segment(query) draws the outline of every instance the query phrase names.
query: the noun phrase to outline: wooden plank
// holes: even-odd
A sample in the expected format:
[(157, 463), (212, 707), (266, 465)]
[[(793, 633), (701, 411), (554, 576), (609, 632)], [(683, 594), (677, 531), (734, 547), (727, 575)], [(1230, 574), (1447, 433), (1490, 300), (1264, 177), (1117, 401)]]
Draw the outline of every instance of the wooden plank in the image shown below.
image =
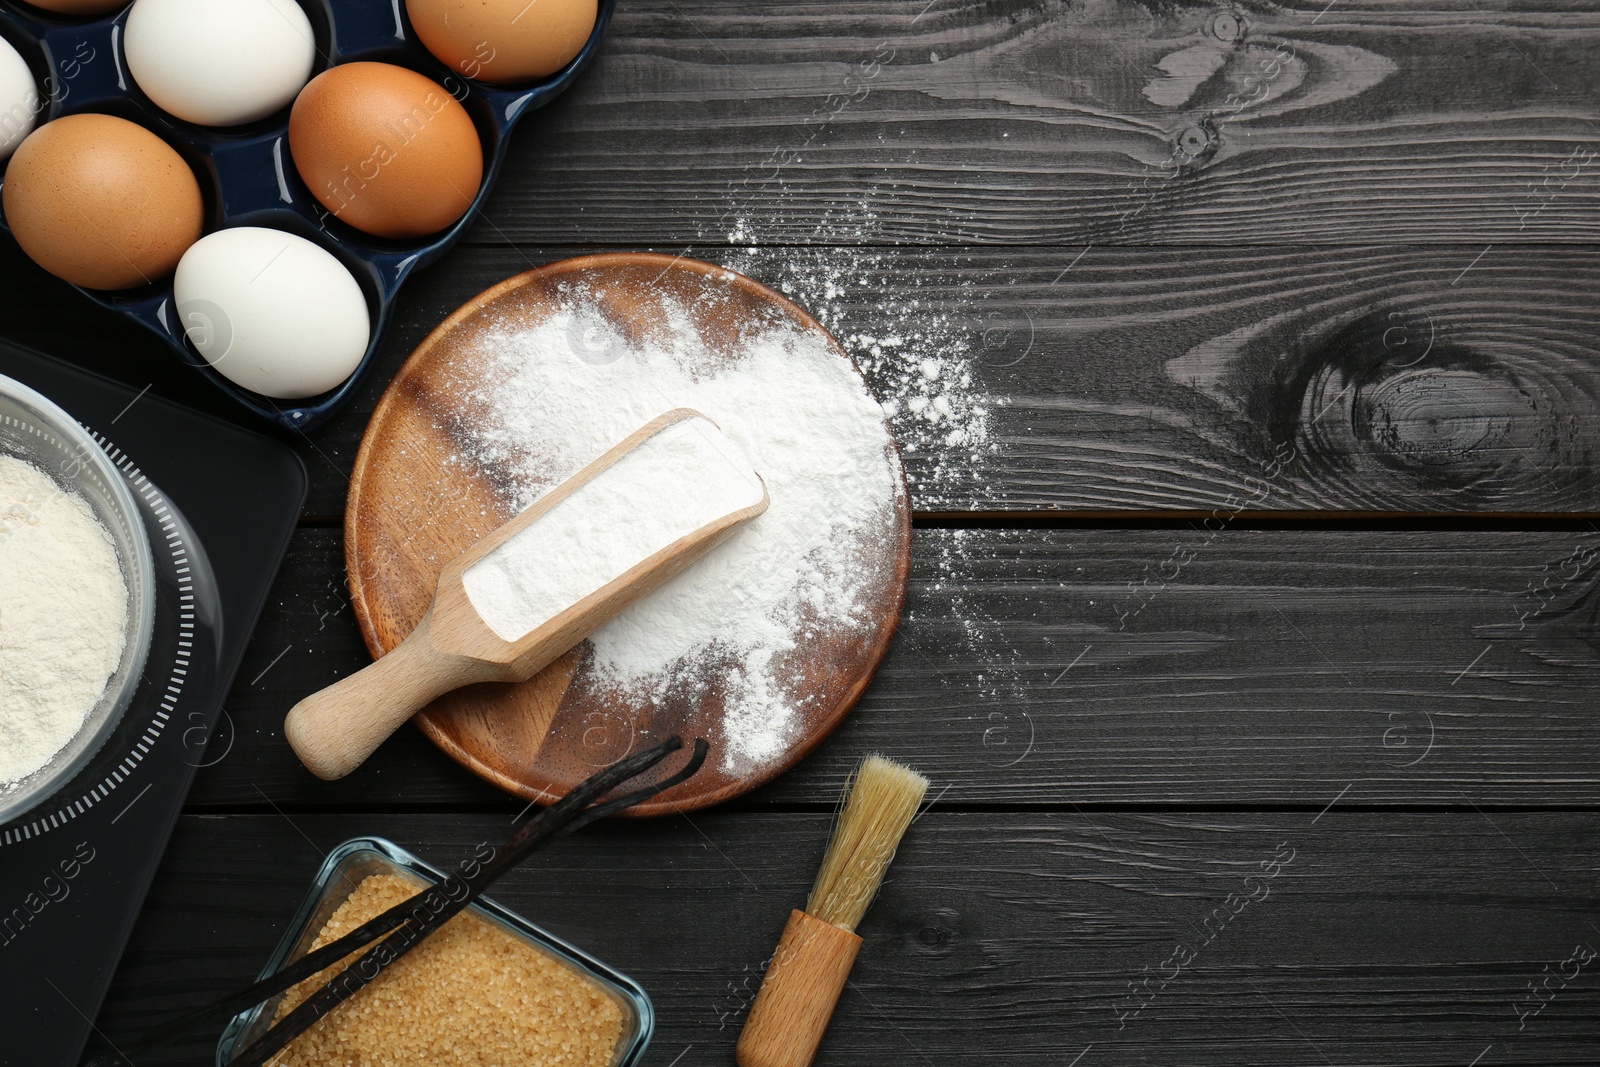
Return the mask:
[[(1600, 310), (1589, 295), (1600, 282), (1592, 257), (1567, 250), (1519, 248), (1504, 255), (1409, 248), (1142, 251), (1086, 246), (1035, 253), (970, 249), (923, 253), (765, 251), (724, 257), (729, 264), (783, 287), (822, 312), (856, 350), (881, 398), (899, 401), (894, 427), (904, 443), (917, 508), (927, 511), (1047, 508), (1079, 512), (1384, 511), (1595, 512), (1600, 506), (1593, 442), (1600, 438), (1600, 393), (1595, 376)], [(910, 398), (929, 391), (945, 392), (957, 414), (930, 427)], [(919, 380), (908, 388), (906, 366), (928, 358), (947, 364), (935, 391)], [(942, 433), (975, 425), (974, 408), (987, 410), (987, 441), (946, 443)], [(885, 334), (920, 338), (889, 356), (874, 348)]]
[[(783, 289), (824, 319), (863, 362), (877, 395), (898, 402), (893, 425), (904, 447), (915, 506), (922, 512), (1050, 510), (1097, 514), (1211, 514), (1215, 512), (1600, 512), (1600, 304), (1600, 260), (1587, 248), (1404, 248), (1139, 251), (1096, 246), (1037, 250), (690, 249)], [(506, 276), (584, 250), (460, 248), (407, 288), (377, 364), (347, 411), (309, 438), (294, 439), (314, 477), (308, 513), (332, 519), (342, 514), (350, 464), (373, 406), (394, 371), (432, 326), (476, 293)], [(103, 371), (239, 418), (150, 338), (19, 263), (14, 288), (0, 294), (0, 330)], [(944, 396), (953, 414), (911, 403)], [(940, 378), (929, 380), (919, 371), (924, 360), (938, 362)], [(948, 436), (983, 426), (972, 438)]]
[(528, 242), (691, 243), (736, 234), (765, 242), (1226, 244), (1561, 241), (1594, 242), (1600, 235), (1592, 54), (1600, 37), (1600, 12), (1566, 3), (1376, 2), (1155, 6), (1122, 0), (823, 2), (772, 7), (757, 0), (650, 0), (623, 5), (595, 64), (561, 102), (526, 119), (475, 240)]
[[(893, 403), (916, 509), (924, 512), (1046, 509), (1101, 514), (1276, 512), (1600, 512), (1600, 350), (1599, 264), (1589, 250), (1526, 248), (1498, 252), (1380, 248), (1321, 252), (1295, 249), (1146, 251), (1084, 247), (1045, 250), (689, 250), (782, 288), (823, 318), (860, 360), (878, 397)], [(347, 470), (379, 388), (411, 345), (467, 295), (523, 268), (566, 254), (484, 249), (418, 280), (379, 367), (358, 401), (304, 450), (315, 477), (312, 513), (338, 514)], [(939, 369), (933, 381), (918, 371), (926, 360)]]
[[(1592, 911), (1600, 885), (1600, 817), (1592, 813), (1501, 814), (1247, 813), (1213, 816), (945, 813), (937, 805), (909, 830), (885, 888), (860, 929), (866, 942), (818, 1061), (819, 1067), (877, 1062), (957, 1064), (1004, 1062), (1053, 1067), (1135, 1064), (1428, 1065), (1585, 1063), (1600, 1040), (1600, 935)], [(832, 817), (816, 814), (705, 813), (644, 824), (608, 824), (557, 844), (497, 885), (493, 896), (639, 980), (653, 997), (660, 1023), (648, 1063), (726, 1064), (744, 1011), (789, 908), (804, 902)], [(385, 835), (443, 867), (510, 830), (503, 816), (270, 815), (183, 819), (99, 1024), (112, 1041), (251, 979), (280, 935), (326, 849), (353, 835)], [(209, 1062), (207, 1040), (140, 1060), (141, 1067)]]
[[(963, 805), (1172, 804), (1319, 805), (1348, 786), (1348, 803), (1593, 805), (1600, 794), (1600, 737), (1592, 711), (1598, 652), (1593, 609), (1600, 582), (1600, 540), (1593, 533), (1197, 528), (1170, 530), (923, 529), (916, 532), (908, 608), (886, 664), (842, 729), (799, 767), (745, 803), (757, 806), (813, 801), (834, 791), (862, 751), (881, 750), (910, 760), (951, 788), (946, 801)], [(461, 771), (406, 728), (348, 780), (324, 784), (300, 768), (281, 736), (281, 717), (297, 699), (366, 663), (343, 590), (338, 532), (306, 529), (299, 535), (227, 707), (237, 734), (225, 759), (200, 774), (190, 810), (262, 808), (264, 795), (290, 812), (323, 805), (519, 807)]]

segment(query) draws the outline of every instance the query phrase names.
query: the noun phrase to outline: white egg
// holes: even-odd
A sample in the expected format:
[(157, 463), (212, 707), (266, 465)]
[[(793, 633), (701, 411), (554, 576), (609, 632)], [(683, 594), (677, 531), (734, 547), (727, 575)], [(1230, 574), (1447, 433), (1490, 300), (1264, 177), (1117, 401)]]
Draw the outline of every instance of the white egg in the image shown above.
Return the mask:
[(174, 299), (179, 320), (195, 350), (223, 375), (242, 387), (270, 397), (288, 399), (311, 397), (334, 388), (352, 373), (365, 353), (370, 335), (369, 307), (355, 278), (333, 255), (310, 241), (284, 231), (257, 227), (239, 227), (210, 233), (190, 247), (179, 262), (174, 279)]
[(0, 110), (0, 161), (5, 160), (34, 127), (41, 102), (32, 73), (23, 58), (9, 42), (0, 37)]
[(314, 31), (303, 9), (293, 0), (136, 0), (127, 18), (123, 44), (129, 70), (138, 85), (158, 106), (180, 119), (206, 126), (236, 125), (266, 117), (289, 104), (309, 78), (315, 58)]

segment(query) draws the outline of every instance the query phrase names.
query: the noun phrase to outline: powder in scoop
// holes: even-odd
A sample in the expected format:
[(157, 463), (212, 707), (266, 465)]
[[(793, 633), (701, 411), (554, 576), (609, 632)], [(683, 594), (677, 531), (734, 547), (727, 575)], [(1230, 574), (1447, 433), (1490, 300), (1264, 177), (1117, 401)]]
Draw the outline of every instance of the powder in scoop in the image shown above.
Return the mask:
[(45, 472), (18, 458), (0, 455), (0, 789), (42, 769), (77, 734), (104, 691), (121, 658), (126, 637), (128, 593), (112, 540), (83, 499), (58, 485)]
[(673, 580), (638, 601), (591, 636), (585, 682), (631, 705), (716, 692), (721, 696), (720, 731), (711, 741), (725, 771), (742, 775), (783, 754), (798, 725), (798, 711), (816, 696), (815, 682), (800, 665), (806, 649), (859, 647), (881, 622), (867, 607), (891, 579), (901, 482), (898, 459), (879, 408), (856, 370), (822, 335), (778, 322), (758, 323), (738, 338), (709, 344), (686, 309), (665, 298), (649, 329), (629, 338), (588, 310), (595, 297), (573, 284), (562, 307), (528, 322), (508, 322), (483, 331), (462, 356), (483, 379), (463, 382), (468, 412), (450, 426), (470, 468), (490, 470), (518, 511), (649, 419), (676, 406), (695, 409), (714, 421), (763, 478), (771, 502), (767, 510)]
[(516, 641), (673, 543), (731, 514), (759, 504), (765, 491), (758, 475), (714, 424), (703, 418), (693, 417), (675, 422), (649, 437), (467, 570), (462, 581), (470, 603), (487, 625), (505, 641)]

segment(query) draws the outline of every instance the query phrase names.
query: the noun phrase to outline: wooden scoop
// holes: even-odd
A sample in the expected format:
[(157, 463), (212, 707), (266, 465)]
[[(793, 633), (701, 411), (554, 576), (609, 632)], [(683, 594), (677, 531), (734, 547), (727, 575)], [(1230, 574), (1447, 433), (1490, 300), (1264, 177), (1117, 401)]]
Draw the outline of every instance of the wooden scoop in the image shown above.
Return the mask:
[[(645, 594), (664, 583), (766, 510), (769, 502), (765, 487), (709, 419), (691, 409), (675, 409), (651, 421), (444, 567), (428, 612), (401, 644), (364, 669), (300, 701), (285, 718), (285, 734), (302, 763), (321, 779), (336, 779), (353, 771), (397, 728), (438, 696), (462, 686), (485, 681), (518, 682), (527, 680)], [(496, 632), (473, 605), (465, 579), (467, 572), (591, 482), (599, 482), (616, 463), (669, 428), (691, 419), (704, 424), (673, 431), (675, 436), (698, 432), (731, 468), (754, 480), (746, 495), (756, 502), (725, 513), (656, 550), (609, 581), (512, 640)], [(678, 500), (643, 501), (661, 511), (678, 505)]]

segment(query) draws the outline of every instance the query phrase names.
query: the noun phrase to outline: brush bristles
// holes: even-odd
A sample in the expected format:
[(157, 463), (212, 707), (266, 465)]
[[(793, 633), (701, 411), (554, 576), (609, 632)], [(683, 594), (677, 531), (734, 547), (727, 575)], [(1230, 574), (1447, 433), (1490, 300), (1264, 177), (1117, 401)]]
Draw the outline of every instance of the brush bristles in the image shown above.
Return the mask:
[(921, 803), (930, 782), (918, 773), (874, 754), (863, 761), (847, 790), (846, 798), (805, 910), (813, 917), (853, 932), (873, 899), (901, 839)]

